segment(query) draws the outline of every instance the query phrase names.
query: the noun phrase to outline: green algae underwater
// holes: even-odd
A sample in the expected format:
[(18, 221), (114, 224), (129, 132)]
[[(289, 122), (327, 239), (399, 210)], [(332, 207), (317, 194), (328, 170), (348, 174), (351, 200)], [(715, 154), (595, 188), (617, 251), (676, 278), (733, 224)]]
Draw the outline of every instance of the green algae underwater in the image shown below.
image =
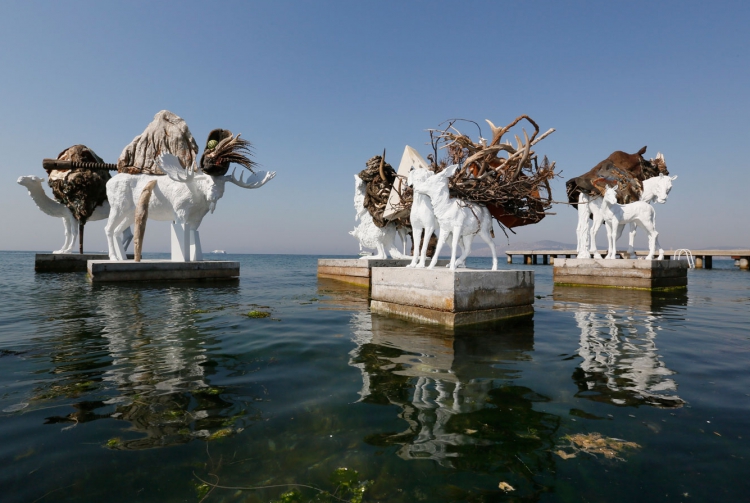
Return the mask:
[[(662, 501), (744, 500), (750, 485), (745, 475), (750, 449), (750, 275), (718, 262), (713, 270), (690, 270), (688, 290), (658, 293), (552, 286), (552, 267), (502, 263), (504, 267), (535, 271), (535, 314), (530, 318), (452, 330), (370, 314), (365, 289), (316, 278), (316, 256), (227, 255), (241, 262), (242, 278), (232, 285), (91, 285), (83, 274), (33, 274), (33, 252), (0, 252), (0, 288), (4, 297), (0, 321), (0, 500), (11, 502), (132, 502), (325, 502)], [(469, 267), (489, 268), (489, 259), (472, 258)]]

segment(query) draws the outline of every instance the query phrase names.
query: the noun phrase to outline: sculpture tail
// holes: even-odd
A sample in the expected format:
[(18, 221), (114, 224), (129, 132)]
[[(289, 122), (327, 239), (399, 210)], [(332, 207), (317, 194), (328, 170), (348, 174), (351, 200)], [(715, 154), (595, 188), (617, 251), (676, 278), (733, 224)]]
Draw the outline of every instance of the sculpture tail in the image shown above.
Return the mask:
[(134, 252), (134, 258), (135, 262), (140, 262), (143, 241), (148, 215), (148, 207), (153, 189), (157, 182), (155, 179), (146, 184), (139, 198), (135, 213)]

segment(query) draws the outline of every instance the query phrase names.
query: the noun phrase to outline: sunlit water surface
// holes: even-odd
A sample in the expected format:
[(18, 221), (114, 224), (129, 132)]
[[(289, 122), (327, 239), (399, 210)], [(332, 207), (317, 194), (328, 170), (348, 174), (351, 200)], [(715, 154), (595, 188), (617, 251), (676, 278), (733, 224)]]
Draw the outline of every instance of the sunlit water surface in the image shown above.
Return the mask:
[[(370, 314), (366, 290), (316, 278), (316, 256), (230, 255), (221, 258), (241, 261), (242, 278), (234, 284), (144, 284), (92, 286), (83, 274), (34, 274), (34, 253), (1, 252), (0, 257), (0, 500), (7, 502), (184, 502), (275, 502), (299, 483), (349, 499), (353, 496), (334, 480), (338, 468), (348, 468), (355, 486), (369, 480), (363, 501), (400, 502), (427, 501), (747, 501), (750, 483), (750, 275), (726, 261), (715, 261), (717, 269), (690, 271), (688, 292), (664, 294), (620, 290), (552, 287), (551, 266), (500, 265), (535, 271), (536, 297), (534, 319), (450, 330)], [(309, 501), (321, 493), (298, 485), (298, 501)], [(490, 259), (470, 259), (469, 266), (488, 268)], [(247, 317), (250, 311), (271, 313), (265, 318)], [(212, 490), (203, 481), (227, 487)]]

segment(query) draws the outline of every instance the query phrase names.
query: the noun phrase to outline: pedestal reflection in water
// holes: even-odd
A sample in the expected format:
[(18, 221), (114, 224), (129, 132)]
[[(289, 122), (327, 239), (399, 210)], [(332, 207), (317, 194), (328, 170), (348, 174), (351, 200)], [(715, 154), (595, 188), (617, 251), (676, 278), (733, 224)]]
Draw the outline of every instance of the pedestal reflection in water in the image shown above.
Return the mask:
[(360, 369), (362, 376), (361, 402), (400, 407), (399, 417), (406, 422), (403, 431), (385, 431), (368, 435), (364, 442), (374, 446), (400, 446), (396, 454), (404, 460), (430, 459), (447, 468), (483, 472), (523, 474), (526, 479), (526, 491), (537, 492), (545, 488), (555, 463), (552, 454), (560, 421), (558, 416), (537, 410), (533, 405), (549, 399), (514, 382), (521, 373), (516, 364), (529, 360), (534, 343), (532, 319), (452, 329), (421, 325), (365, 312), (352, 313), (352, 330), (357, 347), (351, 352), (350, 364)]
[(29, 400), (37, 407), (60, 398), (74, 399), (84, 395), (89, 399), (72, 403), (73, 414), (47, 416), (45, 423), (70, 423), (69, 427), (99, 419), (114, 418), (129, 423), (122, 436), (110, 439), (105, 446), (112, 449), (127, 450), (160, 447), (186, 443), (193, 439), (229, 436), (242, 430), (247, 422), (257, 419), (260, 413), (247, 406), (247, 400), (233, 401), (227, 390), (210, 386), (210, 378), (219, 364), (211, 349), (217, 342), (208, 330), (196, 323), (195, 314), (224, 309), (220, 299), (229, 299), (237, 293), (234, 287), (216, 289), (218, 303), (209, 307), (197, 302), (195, 285), (157, 288), (118, 287), (96, 286), (81, 295), (96, 295), (96, 303), (77, 302), (80, 297), (66, 297), (52, 306), (50, 316), (67, 320), (58, 335), (45, 340), (47, 354), (36, 358), (49, 358), (49, 378), (40, 383)]
[(659, 354), (657, 338), (662, 322), (663, 310), (668, 307), (687, 306), (687, 296), (685, 292), (673, 293), (599, 288), (555, 286), (553, 292), (554, 310), (573, 312), (577, 324), (581, 332), (578, 353), (583, 360), (572, 376), (579, 390), (576, 397), (622, 406), (648, 405), (667, 408), (680, 407), (686, 402), (677, 395), (677, 384), (672, 377), (676, 372), (670, 370)]

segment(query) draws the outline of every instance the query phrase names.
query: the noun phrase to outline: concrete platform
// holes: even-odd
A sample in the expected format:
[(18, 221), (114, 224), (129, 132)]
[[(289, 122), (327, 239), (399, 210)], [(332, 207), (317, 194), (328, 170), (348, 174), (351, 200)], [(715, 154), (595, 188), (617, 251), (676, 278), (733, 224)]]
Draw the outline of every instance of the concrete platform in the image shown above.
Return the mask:
[[(387, 267), (404, 267), (410, 263), (412, 259), (371, 259), (318, 259), (318, 265), (317, 276), (321, 278), (327, 278), (358, 285), (365, 287), (370, 287), (372, 268)], [(444, 267), (449, 261), (445, 259), (439, 259), (436, 266)]]
[(687, 261), (618, 259), (611, 260), (601, 259), (557, 259), (554, 264), (553, 277), (554, 285), (608, 287), (613, 288), (638, 289), (674, 289), (687, 287)]
[(240, 275), (240, 263), (235, 261), (213, 261), (175, 262), (168, 260), (144, 260), (137, 262), (130, 260), (124, 261), (90, 260), (87, 265), (88, 275), (92, 282), (122, 282), (145, 281), (194, 281), (235, 280)]
[(500, 271), (461, 269), (454, 271), (448, 269), (374, 268), (372, 272), (371, 311), (392, 315), (420, 322), (454, 326), (485, 322), (533, 314), (534, 290), (534, 276), (532, 271), (504, 270)]
[[(66, 254), (38, 253), (35, 257), (35, 272), (87, 272), (87, 260), (109, 260), (107, 253), (85, 254)], [(132, 258), (132, 254), (128, 256)]]

